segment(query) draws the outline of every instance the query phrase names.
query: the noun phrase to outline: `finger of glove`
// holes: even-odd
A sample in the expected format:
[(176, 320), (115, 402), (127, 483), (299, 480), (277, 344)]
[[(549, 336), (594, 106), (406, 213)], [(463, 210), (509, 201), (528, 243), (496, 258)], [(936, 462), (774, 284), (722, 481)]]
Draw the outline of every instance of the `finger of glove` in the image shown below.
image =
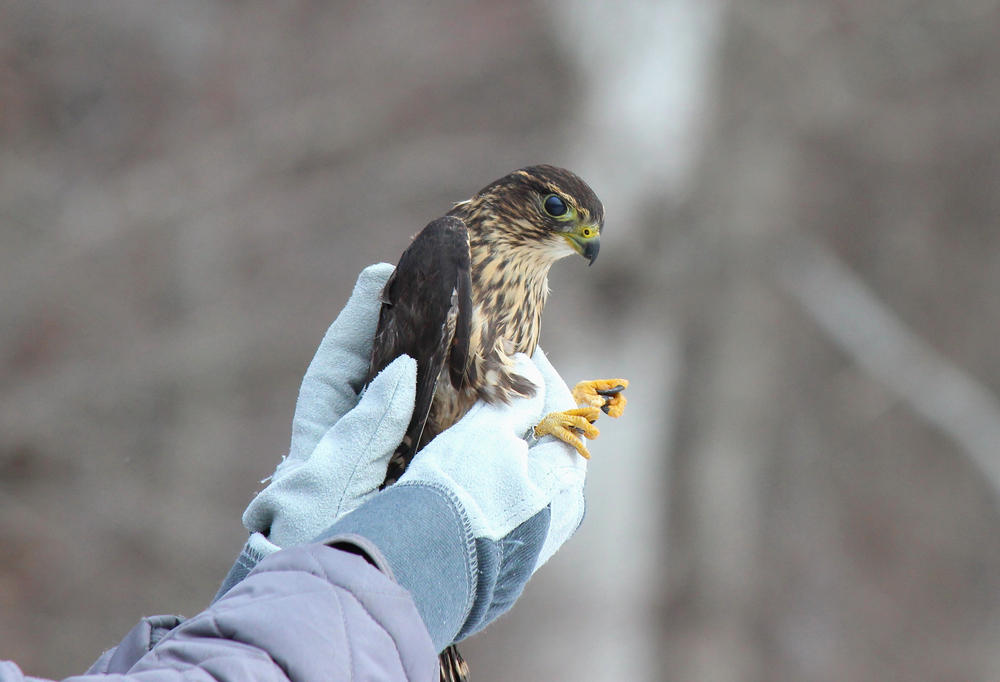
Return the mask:
[(394, 268), (386, 262), (366, 267), (360, 274), (348, 302), (326, 333), (303, 378), (294, 414), (289, 458), (302, 459), (309, 455), (330, 426), (355, 405), (369, 366), (372, 341), (377, 324), (381, 306), (380, 295)]
[(535, 383), (538, 389), (534, 397), (516, 398), (509, 404), (500, 403), (491, 405), (480, 401), (457, 423), (442, 433), (417, 454), (398, 484), (421, 483), (442, 486), (458, 497), (469, 514), (470, 524), (477, 537), (499, 539), (549, 504), (548, 492), (539, 487), (528, 464), (528, 448), (523, 436), (541, 418), (544, 401), (544, 390), (538, 370), (525, 355), (515, 356), (515, 371)]
[[(550, 509), (551, 514), (549, 530), (534, 569), (543, 565), (576, 530), (582, 522), (585, 511), (584, 487), (588, 460), (579, 456), (573, 447), (559, 440), (546, 438), (531, 448), (529, 452), (529, 465), (533, 470), (532, 475), (547, 492), (551, 498)], [(546, 387), (545, 413), (568, 410), (576, 407), (571, 391), (548, 359), (540, 346), (531, 357), (544, 379)]]
[[(542, 415), (547, 415), (553, 412), (561, 412), (573, 409), (577, 407), (571, 391), (549, 360), (541, 347), (536, 347), (532, 360), (542, 377), (545, 384), (545, 406)], [(539, 457), (553, 467), (560, 467), (569, 466), (586, 471), (586, 459), (579, 456), (572, 446), (552, 438), (545, 438), (539, 443), (546, 445), (552, 444), (559, 446), (538, 451), (538, 446), (532, 447), (532, 455)]]
[(587, 465), (585, 459), (577, 455), (574, 449), (559, 440), (548, 440), (531, 448), (529, 452), (529, 467), (532, 477), (550, 500), (550, 526), (533, 571), (542, 565), (573, 535), (582, 522), (585, 511), (584, 491)]
[(544, 410), (545, 398), (545, 385), (541, 374), (538, 369), (525, 354), (515, 354), (513, 372), (533, 383), (536, 389), (534, 396), (528, 397), (516, 397), (509, 403), (499, 402), (492, 405), (479, 400), (458, 423), (449, 429), (459, 429), (481, 431), (486, 435), (500, 431), (513, 434), (520, 438), (531, 428), (537, 424), (545, 414)]
[(582, 523), (586, 509), (585, 500), (582, 490), (566, 489), (554, 495), (550, 504), (550, 522), (547, 534), (533, 568), (532, 573), (536, 571), (549, 560), (576, 531)]
[(417, 454), (397, 486), (414, 484), (442, 488), (457, 499), (466, 513), (470, 529), (475, 537), (498, 540), (543, 509), (549, 501), (545, 494), (530, 478), (527, 465), (527, 444), (512, 433), (491, 433), (478, 430), (450, 434), (446, 431)]
[(384, 478), (388, 459), (405, 434), (413, 409), (416, 377), (416, 362), (407, 356), (401, 356), (392, 362), (374, 379), (360, 402), (326, 433), (307, 460), (283, 465), (274, 479), (250, 504), (244, 514), (243, 521), (248, 530), (265, 533), (273, 544), (285, 547), (306, 542), (375, 493)]
[(540, 345), (533, 354), (531, 360), (539, 371), (545, 386), (546, 399), (544, 409), (545, 414), (558, 411), (563, 411), (577, 407), (570, 389), (550, 362)]
[(337, 517), (356, 507), (364, 497), (375, 492), (384, 481), (389, 459), (404, 438), (412, 416), (415, 401), (417, 362), (405, 354), (394, 360), (373, 380), (356, 407), (343, 416), (331, 430), (328, 439), (341, 451), (333, 450), (332, 455), (349, 474), (343, 482), (343, 494), (338, 509)]

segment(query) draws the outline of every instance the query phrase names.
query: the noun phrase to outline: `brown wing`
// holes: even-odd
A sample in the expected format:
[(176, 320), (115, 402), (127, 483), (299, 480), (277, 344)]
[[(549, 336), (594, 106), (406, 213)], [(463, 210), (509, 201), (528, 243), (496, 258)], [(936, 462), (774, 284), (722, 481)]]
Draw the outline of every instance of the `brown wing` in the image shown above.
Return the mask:
[(417, 361), (417, 381), (414, 411), (404, 439), (390, 461), (386, 484), (394, 482), (405, 469), (416, 452), (429, 414), (438, 380), (447, 362), (451, 381), (457, 387), (462, 384), (468, 359), (471, 318), (471, 282), (468, 232), (463, 221), (453, 217), (443, 217), (431, 222), (414, 239), (402, 255), (395, 271), (386, 284), (381, 297), (382, 303), (366, 385), (397, 356), (405, 353)]

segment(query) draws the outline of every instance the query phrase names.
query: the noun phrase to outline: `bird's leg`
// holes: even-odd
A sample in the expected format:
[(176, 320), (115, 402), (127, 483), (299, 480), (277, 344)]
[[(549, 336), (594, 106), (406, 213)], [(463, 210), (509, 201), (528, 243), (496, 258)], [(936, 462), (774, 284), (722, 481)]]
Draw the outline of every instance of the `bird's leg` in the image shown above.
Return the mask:
[(622, 393), (629, 385), (628, 379), (612, 379), (583, 381), (578, 383), (572, 390), (572, 395), (577, 404), (599, 408), (611, 417), (616, 418), (622, 415), (627, 402), (626, 398)]
[(584, 458), (589, 459), (590, 455), (580, 436), (584, 436), (591, 440), (599, 436), (599, 431), (593, 423), (601, 415), (598, 407), (583, 407), (559, 412), (552, 412), (542, 419), (534, 428), (534, 434), (537, 439), (547, 435), (551, 435), (574, 447)]
[(622, 393), (629, 383), (626, 379), (602, 380), (583, 381), (577, 384), (572, 391), (573, 398), (581, 407), (561, 412), (553, 412), (546, 416), (534, 429), (535, 436), (539, 438), (545, 435), (552, 435), (572, 446), (585, 458), (589, 459), (590, 455), (580, 436), (593, 440), (600, 434), (594, 423), (602, 411), (614, 418), (621, 416), (627, 401)]

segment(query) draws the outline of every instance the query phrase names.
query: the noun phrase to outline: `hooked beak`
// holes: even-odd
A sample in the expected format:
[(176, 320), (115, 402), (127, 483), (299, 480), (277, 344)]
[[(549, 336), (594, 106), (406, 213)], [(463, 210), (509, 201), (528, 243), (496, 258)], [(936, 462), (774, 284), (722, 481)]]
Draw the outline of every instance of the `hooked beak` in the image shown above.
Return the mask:
[(596, 259), (600, 249), (600, 241), (599, 228), (594, 225), (578, 225), (570, 231), (563, 233), (564, 237), (573, 249), (587, 260), (591, 266)]

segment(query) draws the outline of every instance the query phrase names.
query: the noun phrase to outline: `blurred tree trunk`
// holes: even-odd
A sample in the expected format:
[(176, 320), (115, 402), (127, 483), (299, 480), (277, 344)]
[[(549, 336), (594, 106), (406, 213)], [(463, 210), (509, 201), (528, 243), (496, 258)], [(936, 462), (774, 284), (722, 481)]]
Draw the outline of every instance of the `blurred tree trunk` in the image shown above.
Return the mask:
[(731, 5), (719, 67), (718, 90), (696, 191), (686, 208), (696, 256), (687, 265), (679, 316), (686, 347), (671, 479), (668, 605), (664, 614), (667, 637), (662, 663), (666, 679), (694, 680), (994, 679), (1000, 664), (1000, 558), (995, 491), (946, 427), (929, 423), (910, 407), (921, 398), (889, 389), (861, 360), (829, 338), (795, 296), (795, 282), (777, 275), (805, 258), (802, 243), (819, 245), (897, 321), (975, 381), (989, 408), (1000, 385), (1000, 343), (982, 344), (1000, 321), (994, 294), (1000, 286), (997, 266), (1000, 165), (998, 2), (967, 2), (943, 6), (920, 2), (787, 4), (754, 0)]

